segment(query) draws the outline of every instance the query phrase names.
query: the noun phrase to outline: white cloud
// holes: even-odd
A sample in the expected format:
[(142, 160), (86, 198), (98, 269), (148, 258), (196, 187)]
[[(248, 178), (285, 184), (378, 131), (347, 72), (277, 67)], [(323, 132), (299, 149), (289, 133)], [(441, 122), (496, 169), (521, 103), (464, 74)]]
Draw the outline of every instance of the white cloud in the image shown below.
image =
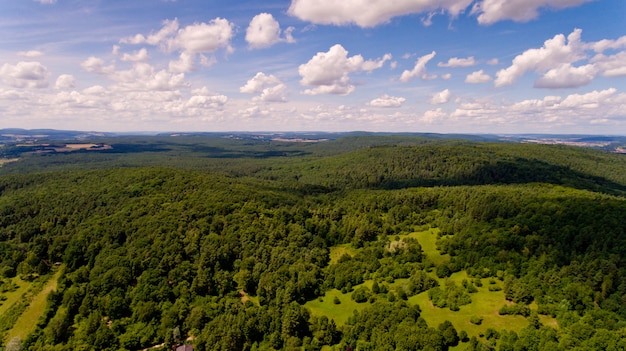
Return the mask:
[(393, 1), (381, 0), (353, 0), (347, 1), (325, 0), (292, 0), (288, 13), (302, 20), (318, 24), (348, 25), (355, 24), (361, 27), (372, 27), (387, 22), (394, 17), (411, 14), (430, 13), (442, 10), (455, 17), (463, 11), (471, 4), (472, 0), (397, 0)]
[(253, 94), (261, 93), (261, 94), (253, 99), (268, 102), (286, 102), (286, 86), (276, 77), (272, 75), (267, 75), (259, 71), (254, 77), (247, 81), (247, 82), (244, 86), (240, 87), (240, 92), (244, 93)]
[(328, 52), (319, 52), (305, 64), (300, 65), (298, 71), (302, 78), (300, 82), (302, 86), (310, 86), (314, 89), (307, 89), (303, 93), (308, 95), (329, 94), (347, 95), (353, 92), (355, 88), (350, 79), (349, 74), (360, 71), (371, 71), (382, 67), (385, 61), (391, 59), (391, 55), (387, 54), (382, 58), (377, 60), (365, 60), (360, 54), (348, 58), (348, 52), (341, 45), (337, 44), (330, 48)]
[(174, 61), (170, 61), (168, 67), (169, 71), (173, 73), (177, 73), (190, 72), (194, 70), (194, 55), (190, 53), (186, 52), (182, 52), (180, 55), (178, 60)]
[(267, 75), (262, 72), (258, 72), (254, 77), (247, 81), (247, 82), (244, 86), (240, 87), (240, 92), (253, 94), (262, 91), (266, 87), (270, 85), (280, 84), (281, 83), (279, 79), (272, 75)]
[(554, 9), (561, 9), (578, 6), (585, 3), (593, 0), (483, 0), (476, 3), (472, 10), (472, 14), (478, 14), (478, 22), (481, 24), (491, 24), (505, 20), (512, 20), (518, 22), (526, 22), (537, 18), (539, 14), (539, 9), (545, 8)]
[(71, 89), (75, 88), (76, 84), (76, 80), (75, 80), (74, 76), (67, 74), (61, 74), (57, 79), (55, 85), (55, 89), (60, 90), (64, 90)]
[[(209, 67), (216, 62), (215, 57), (207, 57), (202, 53), (213, 53), (220, 49), (224, 49), (229, 53), (234, 50), (230, 43), (234, 35), (234, 24), (225, 19), (217, 18), (205, 23), (195, 23), (179, 29), (178, 19), (164, 21), (161, 29), (157, 32), (146, 36), (139, 34), (121, 39), (120, 44), (147, 44), (160, 47), (165, 52), (179, 51), (179, 59), (169, 63), (169, 70), (174, 73), (191, 72), (194, 68), (194, 60), (199, 56), (201, 66)], [(144, 61), (147, 57), (147, 52), (143, 49), (133, 55), (124, 55), (123, 59), (130, 61)]]
[(124, 53), (121, 58), (122, 61), (136, 62), (145, 61), (149, 59), (148, 53), (146, 49), (144, 48), (129, 54), (128, 53)]
[(618, 77), (626, 75), (626, 51), (623, 51), (616, 54), (608, 56), (601, 54), (594, 56), (591, 60), (592, 63), (597, 66), (604, 76), (609, 77)]
[(446, 89), (433, 95), (430, 101), (430, 103), (435, 105), (438, 104), (443, 104), (447, 103), (450, 99), (451, 97), (451, 93), (449, 89)]
[(178, 19), (173, 20), (166, 20), (163, 22), (163, 26), (157, 33), (151, 34), (146, 37), (141, 34), (137, 34), (132, 37), (121, 38), (120, 43), (127, 44), (149, 44), (155, 46), (160, 44), (164, 44), (170, 37), (176, 33), (179, 27)]
[(0, 80), (6, 84), (18, 88), (44, 88), (48, 86), (48, 80), (49, 72), (47, 68), (38, 62), (23, 62), (23, 61), (13, 65), (6, 63), (0, 67)]
[(171, 91), (186, 86), (184, 79), (184, 73), (175, 74), (163, 70), (156, 72), (152, 66), (146, 63), (136, 63), (130, 70), (117, 71), (111, 74), (109, 77), (117, 83), (116, 88), (123, 90), (152, 91)]
[(224, 48), (228, 51), (233, 51), (230, 42), (234, 34), (234, 24), (223, 18), (216, 18), (207, 23), (199, 23), (187, 26), (179, 30), (174, 38), (170, 39), (167, 44), (169, 49), (178, 49), (192, 53), (211, 52)]
[(476, 65), (476, 62), (473, 56), (471, 56), (467, 58), (450, 58), (447, 63), (441, 62), (440, 62), (436, 65), (439, 67), (470, 67)]
[(545, 41), (543, 47), (536, 49), (530, 49), (519, 55), (514, 58), (511, 66), (496, 73), (495, 85), (500, 86), (509, 85), (513, 83), (527, 72), (532, 71), (544, 72), (562, 64), (571, 63), (575, 62), (583, 58), (582, 47), (580, 40), (581, 30), (576, 28), (567, 38), (567, 44), (564, 34), (559, 34), (550, 39)]
[(406, 99), (402, 97), (398, 97), (390, 96), (386, 94), (385, 94), (380, 97), (372, 100), (367, 104), (374, 107), (392, 108), (399, 107), (406, 101)]
[(556, 68), (550, 70), (545, 73), (543, 77), (539, 78), (535, 83), (534, 86), (538, 88), (547, 88), (551, 89), (564, 88), (573, 88), (583, 86), (589, 84), (595, 77), (597, 73), (597, 69), (594, 65), (590, 64), (578, 67), (573, 67), (570, 63), (565, 63)]
[[(597, 76), (602, 75), (606, 77), (617, 77), (626, 75), (626, 51), (620, 51), (614, 54), (606, 56), (602, 51), (607, 50), (618, 50), (626, 46), (626, 36), (615, 40), (604, 39), (596, 42), (586, 43), (581, 41), (582, 30), (576, 28), (566, 39), (562, 33), (546, 41), (542, 47), (527, 50), (513, 59), (511, 66), (496, 72), (495, 86), (511, 85), (527, 72), (534, 72), (542, 76), (535, 81), (534, 86), (538, 88), (574, 88), (586, 85), (592, 82)], [(589, 51), (593, 51), (597, 54), (590, 59)]]
[(452, 76), (452, 74), (448, 73), (441, 75), (441, 78), (444, 80), (449, 80)]
[(494, 58), (487, 61), (488, 66), (489, 65), (497, 65), (499, 64), (499, 60), (498, 58)]
[(592, 43), (588, 44), (588, 48), (589, 48), (599, 53), (609, 49), (614, 49), (626, 48), (626, 36), (622, 36), (616, 40), (604, 39), (597, 42)]
[(479, 70), (467, 75), (465, 81), (467, 83), (471, 83), (475, 84), (480, 83), (484, 83), (488, 82), (492, 80), (492, 78), (482, 70)]
[(424, 123), (431, 124), (443, 120), (449, 116), (440, 108), (436, 108), (438, 109), (430, 110), (426, 111), (423, 115), (419, 120)]
[(113, 64), (106, 66), (104, 61), (105, 60), (92, 56), (87, 59), (81, 63), (81, 67), (88, 72), (102, 74), (109, 74), (114, 72), (115, 68)]
[(251, 21), (246, 31), (246, 36), (245, 38), (251, 48), (257, 49), (269, 47), (279, 42), (283, 42), (294, 43), (295, 41), (292, 35), (293, 27), (290, 27), (285, 30), (285, 37), (281, 39), (281, 32), (280, 25), (270, 13), (262, 13), (255, 16)]
[(34, 0), (37, 2), (41, 4), (54, 4), (58, 1), (56, 0)]
[(192, 93), (193, 94), (186, 103), (186, 107), (194, 109), (202, 108), (205, 109), (221, 109), (228, 101), (228, 97), (224, 95), (210, 92), (208, 88), (204, 87), (202, 88), (193, 90)]
[(17, 54), (18, 56), (31, 58), (40, 57), (44, 55), (42, 52), (34, 50), (29, 50), (31, 51), (23, 51), (17, 52)]
[(264, 88), (261, 92), (260, 96), (253, 98), (254, 101), (277, 102), (286, 102), (287, 100), (286, 94), (287, 86), (281, 83), (270, 87)]
[(408, 82), (417, 77), (424, 79), (428, 79), (429, 77), (426, 70), (426, 65), (436, 54), (435, 50), (430, 53), (419, 58), (418, 58), (413, 69), (409, 71), (410, 70), (405, 70), (401, 75), (400, 80), (403, 82)]

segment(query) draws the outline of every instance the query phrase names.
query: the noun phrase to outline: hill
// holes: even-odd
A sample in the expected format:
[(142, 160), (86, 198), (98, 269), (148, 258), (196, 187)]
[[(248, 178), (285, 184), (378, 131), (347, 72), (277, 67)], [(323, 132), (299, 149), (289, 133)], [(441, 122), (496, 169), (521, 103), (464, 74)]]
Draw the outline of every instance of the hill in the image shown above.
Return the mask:
[[(0, 272), (6, 295), (15, 280), (42, 284), (64, 267), (32, 333), (23, 340), (4, 340), (31, 350), (139, 350), (161, 344), (163, 349), (188, 341), (199, 350), (341, 350), (502, 349), (624, 349), (626, 337), (626, 224), (626, 158), (622, 155), (560, 145), (517, 144), (407, 136), (353, 136), (312, 143), (194, 135), (190, 136), (128, 136), (92, 140), (112, 146), (109, 150), (38, 154), (18, 149), (20, 160), (0, 167)], [(8, 307), (0, 317), (0, 331), (7, 334), (24, 309)]]

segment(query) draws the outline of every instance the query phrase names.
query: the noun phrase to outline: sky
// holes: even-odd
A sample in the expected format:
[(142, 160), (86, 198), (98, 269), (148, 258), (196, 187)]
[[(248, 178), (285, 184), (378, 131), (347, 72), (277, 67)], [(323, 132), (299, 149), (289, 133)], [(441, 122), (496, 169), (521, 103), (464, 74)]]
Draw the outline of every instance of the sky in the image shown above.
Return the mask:
[(241, 0), (0, 0), (0, 128), (45, 128), (109, 132), (158, 131), (192, 132), (197, 131), (370, 131), (379, 132), (601, 134), (626, 135), (626, 0)]

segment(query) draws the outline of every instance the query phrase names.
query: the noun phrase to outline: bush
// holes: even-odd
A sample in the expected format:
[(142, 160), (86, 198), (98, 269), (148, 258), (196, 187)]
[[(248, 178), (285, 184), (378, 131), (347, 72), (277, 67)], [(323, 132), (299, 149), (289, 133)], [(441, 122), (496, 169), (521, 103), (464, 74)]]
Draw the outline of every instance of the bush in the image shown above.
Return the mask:
[(336, 304), (341, 304), (341, 301), (340, 300), (336, 295), (333, 300), (333, 303)]
[(371, 295), (371, 291), (366, 287), (365, 286), (361, 286), (354, 291), (351, 296), (352, 300), (353, 300), (358, 303), (362, 303), (367, 301)]
[(473, 316), (470, 318), (470, 322), (473, 324), (477, 325), (481, 325), (483, 320), (483, 317), (479, 316)]

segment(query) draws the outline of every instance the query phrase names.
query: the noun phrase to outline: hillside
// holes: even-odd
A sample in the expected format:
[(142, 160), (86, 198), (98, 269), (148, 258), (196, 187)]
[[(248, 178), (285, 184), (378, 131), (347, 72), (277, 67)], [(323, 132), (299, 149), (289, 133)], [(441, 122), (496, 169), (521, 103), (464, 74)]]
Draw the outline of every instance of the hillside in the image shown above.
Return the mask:
[(3, 345), (20, 343), (23, 350), (139, 350), (158, 345), (163, 349), (188, 341), (198, 350), (410, 350), (486, 349), (617, 350), (626, 348), (626, 223), (626, 156), (559, 145), (537, 145), (405, 136), (349, 137), (314, 143), (186, 136), (178, 138), (159, 136), (106, 138), (89, 141), (113, 146), (110, 150), (36, 154), (14, 146), (6, 146), (19, 160), (0, 167), (0, 271), (5, 299), (15, 281), (41, 286), (64, 267), (32, 333), (22, 340), (8, 340), (8, 334), (25, 309), (8, 306), (0, 318)]

